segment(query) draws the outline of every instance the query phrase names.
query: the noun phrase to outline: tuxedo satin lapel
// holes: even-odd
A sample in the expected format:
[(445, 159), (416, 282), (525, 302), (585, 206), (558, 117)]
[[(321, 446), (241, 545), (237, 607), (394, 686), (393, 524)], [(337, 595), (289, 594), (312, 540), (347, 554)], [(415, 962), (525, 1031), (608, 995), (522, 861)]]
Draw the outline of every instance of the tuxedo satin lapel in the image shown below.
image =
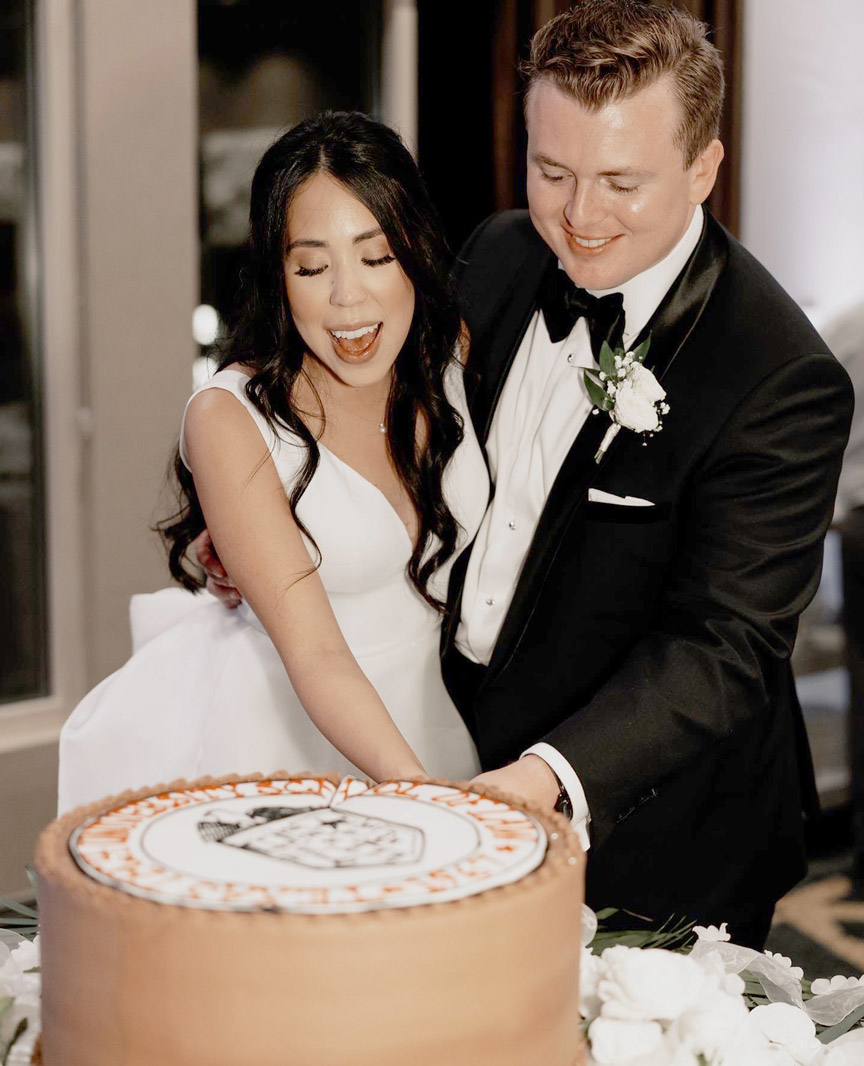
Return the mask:
[(696, 325), (726, 264), (728, 253), (728, 242), (722, 229), (706, 211), (700, 240), (687, 263), (649, 321), (632, 344), (633, 349), (651, 334), (651, 347), (643, 365), (653, 370), (658, 380), (662, 379), (683, 347)]
[(485, 445), (494, 412), (506, 377), (536, 306), (537, 293), (544, 271), (553, 257), (551, 251), (538, 239), (537, 245), (526, 252), (522, 262), (514, 273), (513, 283), (496, 306), (498, 310), (495, 323), (487, 332), (478, 350), (472, 350), (468, 366), (479, 376), (468, 393), (469, 408), (480, 443)]
[[(611, 421), (606, 414), (588, 416), (563, 463), (548, 495), (489, 665), (490, 678), (506, 666), (531, 618), (542, 583), (558, 552), (565, 529), (585, 500), (588, 488), (598, 469), (594, 456)], [(634, 347), (650, 334), (652, 343), (645, 363), (661, 381), (694, 329), (726, 264), (728, 245), (723, 230), (706, 212), (703, 230), (696, 248), (682, 271), (633, 345)], [(608, 449), (601, 463), (607, 464), (614, 458), (615, 446), (628, 431), (622, 429)], [(668, 397), (670, 403), (676, 403), (675, 397)]]

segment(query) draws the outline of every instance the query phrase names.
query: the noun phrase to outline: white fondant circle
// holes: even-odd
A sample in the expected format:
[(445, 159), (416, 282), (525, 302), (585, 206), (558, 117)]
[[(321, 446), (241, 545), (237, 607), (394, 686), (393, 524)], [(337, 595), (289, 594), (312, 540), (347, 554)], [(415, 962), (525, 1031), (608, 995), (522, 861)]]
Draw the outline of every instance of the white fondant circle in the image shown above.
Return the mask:
[(536, 820), (506, 803), (449, 786), (388, 781), (372, 787), (348, 777), (337, 786), (321, 778), (298, 779), (251, 781), (174, 790), (129, 803), (87, 821), (72, 833), (69, 847), (78, 866), (91, 878), (127, 893), (166, 904), (242, 911), (269, 910), (316, 914), (335, 914), (451, 901), (517, 881), (539, 866), (546, 852), (546, 832)]

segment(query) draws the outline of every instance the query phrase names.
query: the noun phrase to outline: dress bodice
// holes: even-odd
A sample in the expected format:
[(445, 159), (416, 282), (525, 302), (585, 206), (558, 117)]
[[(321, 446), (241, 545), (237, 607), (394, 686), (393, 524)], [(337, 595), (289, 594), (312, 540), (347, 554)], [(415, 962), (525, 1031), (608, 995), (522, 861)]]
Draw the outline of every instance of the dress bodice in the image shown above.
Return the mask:
[[(356, 654), (375, 654), (401, 643), (408, 636), (439, 623), (439, 616), (419, 595), (405, 572), (413, 550), (405, 525), (380, 489), (319, 442), (319, 464), (296, 509), (320, 553), (319, 575), (346, 640)], [(457, 552), (434, 574), (429, 588), (444, 599), (450, 570), (456, 555), (474, 538), (488, 500), (488, 474), (468, 415), (460, 365), (453, 365), (446, 375), (445, 386), (449, 401), (464, 419), (464, 439), (448, 464), (443, 477), (444, 496), (459, 525)], [(247, 374), (229, 367), (216, 373), (199, 391), (216, 387), (228, 391), (243, 405), (263, 436), (286, 494), (291, 491), (306, 459), (306, 444), (285, 427), (271, 427), (246, 394)], [(261, 626), (246, 603), (241, 608), (248, 622)], [(181, 456), (186, 463), (186, 452), (181, 431)], [(315, 548), (307, 541), (311, 556), (316, 559)]]

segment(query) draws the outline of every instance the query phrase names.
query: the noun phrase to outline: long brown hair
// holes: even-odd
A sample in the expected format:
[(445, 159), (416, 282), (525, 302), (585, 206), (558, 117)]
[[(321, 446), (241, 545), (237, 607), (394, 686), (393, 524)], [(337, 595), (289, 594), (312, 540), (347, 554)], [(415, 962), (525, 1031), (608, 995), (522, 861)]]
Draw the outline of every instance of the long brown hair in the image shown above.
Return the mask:
[[(419, 517), (419, 532), (406, 572), (424, 599), (441, 612), (445, 605), (428, 590), (429, 577), (455, 551), (458, 525), (443, 499), (442, 473), (463, 436), (463, 421), (445, 397), (444, 378), (455, 351), (461, 320), (448, 272), (449, 255), (437, 217), (414, 162), (396, 132), (358, 112), (325, 112), (296, 125), (269, 148), (258, 165), (252, 182), (248, 263), (243, 276), (243, 299), (219, 361), (220, 369), (239, 362), (254, 370), (245, 389), (250, 400), (276, 430), (282, 426), (306, 445), (306, 460), (288, 498), (294, 520), (312, 540), (295, 509), (317, 468), (320, 455), (317, 443), (292, 401), (293, 386), (302, 367), (305, 348), (293, 322), (285, 292), (283, 275), (287, 211), (300, 186), (315, 173), (324, 172), (339, 181), (372, 212), (415, 290), (415, 313), (407, 338), (394, 366), (386, 418), (390, 456)], [(188, 544), (206, 527), (192, 476), (176, 452), (173, 465), (180, 496), (178, 512), (157, 526), (168, 548), (170, 570), (175, 579), (189, 589), (200, 589), (201, 581), (183, 566)], [(424, 448), (415, 446), (417, 422), (427, 428)]]

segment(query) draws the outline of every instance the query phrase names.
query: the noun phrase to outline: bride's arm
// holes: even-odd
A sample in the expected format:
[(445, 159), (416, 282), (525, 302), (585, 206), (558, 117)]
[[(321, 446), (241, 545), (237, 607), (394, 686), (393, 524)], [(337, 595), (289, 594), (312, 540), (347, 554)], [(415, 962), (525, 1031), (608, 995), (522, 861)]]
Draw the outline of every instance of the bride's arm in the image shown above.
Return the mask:
[(337, 623), (325, 591), (297, 527), (271, 457), (256, 425), (237, 399), (223, 389), (208, 389), (193, 400), (188, 407), (184, 429), (185, 446), (207, 526), (226, 570), (267, 631), (280, 656), (300, 701), (314, 724), (342, 754), (374, 780), (422, 775), (423, 769), (352, 654)]

